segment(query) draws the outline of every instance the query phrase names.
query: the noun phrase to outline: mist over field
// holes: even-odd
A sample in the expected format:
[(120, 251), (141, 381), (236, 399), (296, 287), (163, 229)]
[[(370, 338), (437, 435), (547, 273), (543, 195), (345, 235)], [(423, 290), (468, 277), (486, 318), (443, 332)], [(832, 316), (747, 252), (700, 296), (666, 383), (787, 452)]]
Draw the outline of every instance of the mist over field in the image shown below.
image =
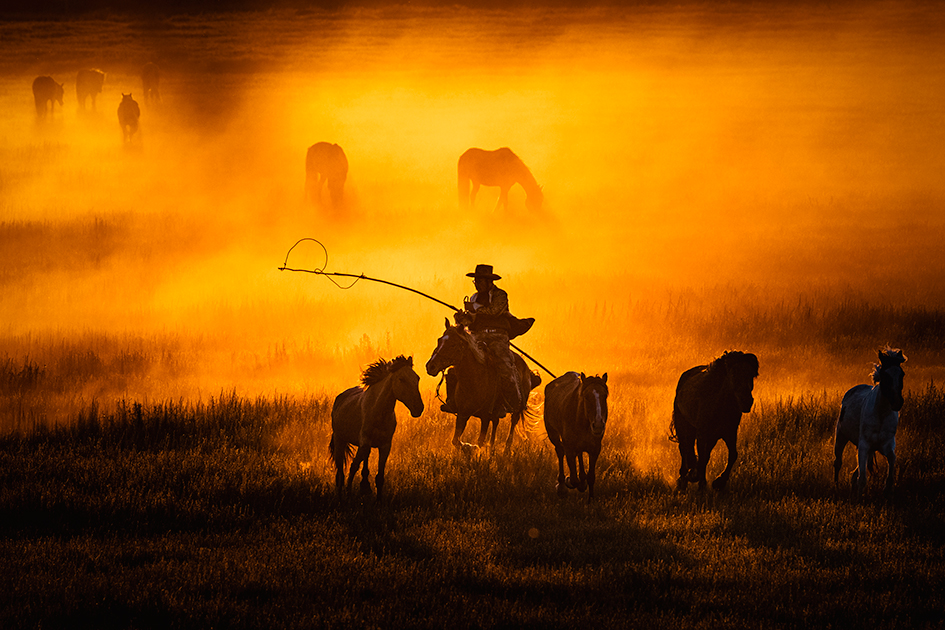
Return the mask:
[[(0, 22), (5, 53), (0, 67), (0, 358), (12, 371), (41, 370), (72, 405), (43, 407), (39, 420), (50, 421), (91, 400), (200, 398), (231, 390), (246, 396), (338, 391), (353, 384), (369, 361), (404, 353), (426, 362), (450, 310), (414, 294), (365, 280), (341, 291), (324, 278), (277, 268), (327, 268), (323, 250), (310, 240), (285, 254), (302, 237), (316, 238), (328, 248), (327, 270), (390, 280), (459, 306), (474, 289), (465, 274), (481, 262), (494, 265), (516, 315), (538, 321), (516, 344), (557, 374), (570, 370), (611, 374), (625, 401), (646, 398), (653, 426), (666, 427), (678, 373), (732, 348), (760, 356), (759, 399), (846, 387), (864, 381), (880, 344), (904, 348), (911, 385), (945, 375), (942, 332), (945, 140), (943, 16), (933, 3), (853, 3), (828, 7), (743, 5), (579, 9), (353, 8), (331, 12), (288, 10), (150, 17), (99, 16), (72, 20)], [(465, 149), (512, 147), (544, 188), (543, 211), (527, 212), (522, 187), (512, 188), (508, 212), (493, 212), (499, 189), (483, 188), (471, 213), (457, 210), (456, 160)], [(303, 199), (305, 149), (319, 140), (341, 144), (350, 163), (343, 210), (312, 206)], [(29, 85), (42, 74), (64, 84), (65, 103), (42, 121), (37, 118)], [(75, 89), (76, 72), (97, 67), (107, 75), (95, 112), (78, 110)], [(125, 144), (115, 114), (123, 92), (141, 103), (140, 132)], [(144, 102), (139, 72), (148, 60), (162, 68), (161, 102)], [(432, 393), (437, 381), (423, 374), (420, 388)]]

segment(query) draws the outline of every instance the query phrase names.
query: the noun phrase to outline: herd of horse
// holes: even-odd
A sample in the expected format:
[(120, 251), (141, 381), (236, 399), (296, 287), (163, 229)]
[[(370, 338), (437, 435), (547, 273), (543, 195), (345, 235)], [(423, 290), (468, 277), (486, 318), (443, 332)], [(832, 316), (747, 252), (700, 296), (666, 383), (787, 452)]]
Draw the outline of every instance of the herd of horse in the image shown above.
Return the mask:
[[(457, 164), (457, 175), (459, 206), (461, 210), (470, 210), (481, 186), (498, 187), (500, 191), (495, 210), (508, 210), (508, 197), (511, 187), (518, 184), (526, 191), (525, 207), (532, 212), (540, 212), (544, 197), (543, 190), (523, 161), (507, 146), (491, 151), (471, 147), (461, 155)], [(349, 163), (344, 150), (337, 143), (317, 142), (307, 149), (305, 163), (305, 199), (314, 206), (326, 206), (322, 200), (322, 189), (328, 187), (330, 205), (334, 210), (342, 209), (344, 202), (344, 188), (348, 174)], [(63, 107), (65, 87), (49, 76), (38, 76), (32, 86), (37, 115), (41, 120), (54, 111), (56, 102)], [(106, 77), (105, 73), (97, 69), (83, 69), (78, 71), (76, 78), (76, 97), (80, 109), (84, 111), (89, 100), (93, 111), (97, 109), (96, 98), (102, 91)], [(137, 133), (141, 109), (130, 93), (123, 93), (117, 112), (120, 126), (126, 143)], [(140, 78), (145, 102), (160, 101), (160, 69), (155, 63), (149, 62), (141, 69)]]
[[(63, 108), (65, 89), (63, 83), (59, 83), (49, 76), (39, 76), (34, 79), (32, 86), (37, 117), (41, 119), (54, 112), (56, 102)], [(97, 96), (102, 93), (106, 76), (104, 72), (98, 69), (80, 69), (77, 74), (75, 83), (77, 102), (81, 111), (86, 111), (86, 102), (90, 101), (92, 111), (97, 110)], [(124, 94), (116, 112), (125, 142), (130, 142), (137, 131), (140, 117), (140, 107), (130, 93)], [(148, 62), (142, 69), (140, 75), (145, 101), (160, 101), (160, 69), (154, 62)]]
[[(722, 440), (729, 451), (725, 469), (712, 483), (713, 490), (725, 490), (738, 456), (736, 441), (741, 417), (752, 410), (754, 381), (759, 375), (759, 360), (754, 354), (729, 350), (708, 363), (683, 371), (676, 386), (669, 437), (678, 444), (681, 463), (675, 489), (683, 491), (694, 482), (702, 492), (707, 488), (706, 470), (712, 450)], [(396, 427), (395, 403), (400, 400), (416, 418), (425, 410), (412, 357), (400, 356), (391, 361), (379, 360), (364, 371), (360, 386), (349, 388), (337, 396), (331, 410), (332, 433), (328, 449), (336, 471), (336, 491), (340, 500), (350, 495), (357, 470), (361, 468), (360, 494), (371, 494), (368, 464), (371, 448), (379, 452), (375, 482), (378, 501), (383, 498), (384, 474)], [(551, 380), (544, 388), (543, 417), (545, 432), (558, 458), (557, 494), (565, 496), (570, 488), (588, 492), (588, 502), (594, 498), (596, 469), (608, 418), (608, 374), (590, 376), (572, 370)], [(867, 470), (871, 472), (877, 451), (887, 459), (886, 494), (893, 491), (895, 471), (895, 436), (903, 401), (904, 363), (906, 359), (901, 350), (888, 348), (880, 350), (873, 374), (873, 385), (857, 385), (844, 394), (835, 433), (834, 484), (838, 483), (845, 444), (856, 444), (858, 465), (851, 476), (851, 492), (858, 498), (865, 490)], [(456, 417), (453, 447), (467, 452), (487, 446), (494, 449), (498, 422), (505, 413), (494, 373), (485, 361), (484, 353), (465, 329), (448, 323), (425, 367), (429, 376), (444, 375)], [(517, 424), (525, 417), (538, 415), (528, 406), (529, 393), (542, 382), (537, 372), (530, 371), (521, 356), (514, 353), (524, 383), (521, 407), (509, 410), (512, 419), (504, 452), (510, 453)], [(481, 429), (477, 445), (462, 443), (461, 437), (470, 416), (481, 419)]]

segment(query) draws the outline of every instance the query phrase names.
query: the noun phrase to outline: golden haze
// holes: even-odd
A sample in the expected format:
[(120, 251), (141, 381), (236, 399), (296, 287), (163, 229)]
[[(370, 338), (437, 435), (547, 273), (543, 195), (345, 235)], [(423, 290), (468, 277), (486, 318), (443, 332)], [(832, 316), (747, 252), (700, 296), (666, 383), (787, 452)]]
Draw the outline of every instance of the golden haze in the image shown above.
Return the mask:
[[(274, 12), (156, 19), (151, 23), (109, 19), (70, 23), (4, 23), (5, 58), (0, 64), (0, 236), (2, 264), (0, 355), (13, 363), (52, 360), (66, 349), (144, 362), (138, 376), (72, 393), (83, 399), (201, 397), (232, 389), (248, 395), (338, 390), (356, 382), (360, 369), (380, 355), (412, 354), (420, 366), (429, 356), (450, 310), (411, 293), (363, 281), (344, 291), (317, 276), (278, 271), (290, 246), (302, 237), (317, 237), (329, 250), (328, 270), (367, 275), (405, 284), (456, 305), (474, 289), (464, 274), (480, 262), (494, 264), (516, 314), (538, 318), (533, 331), (516, 342), (553, 371), (610, 372), (626, 403), (649, 395), (660, 427), (668, 417), (667, 398), (680, 371), (736, 346), (760, 354), (762, 397), (862, 382), (875, 349), (873, 338), (830, 354), (799, 335), (766, 338), (758, 313), (794, 314), (843, 302), (934, 308), (943, 304), (943, 213), (945, 48), (940, 39), (943, 16), (927, 4), (731, 10), (715, 13), (699, 8), (487, 11), (432, 9), (361, 10), (338, 14)], [(467, 217), (457, 210), (456, 159), (470, 147), (514, 149), (545, 188), (542, 213), (527, 213), (521, 187), (512, 189), (509, 215), (492, 214), (498, 190), (485, 188)], [(338, 142), (350, 160), (345, 212), (338, 217), (303, 202), (305, 150), (316, 141)], [(36, 118), (29, 84), (42, 73), (65, 84), (65, 106), (43, 122)], [(78, 112), (73, 82), (82, 67), (101, 67), (108, 75), (96, 112)], [(140, 135), (124, 146), (114, 113), (123, 92), (142, 103)], [(162, 66), (162, 103), (143, 103), (137, 71), (149, 59)], [(314, 268), (325, 264), (319, 246), (302, 243), (288, 266)], [(722, 328), (741, 317), (756, 329), (712, 336), (687, 327), (694, 321)], [(913, 374), (941, 376), (941, 363), (931, 355)], [(423, 374), (422, 387), (431, 392), (436, 381)]]

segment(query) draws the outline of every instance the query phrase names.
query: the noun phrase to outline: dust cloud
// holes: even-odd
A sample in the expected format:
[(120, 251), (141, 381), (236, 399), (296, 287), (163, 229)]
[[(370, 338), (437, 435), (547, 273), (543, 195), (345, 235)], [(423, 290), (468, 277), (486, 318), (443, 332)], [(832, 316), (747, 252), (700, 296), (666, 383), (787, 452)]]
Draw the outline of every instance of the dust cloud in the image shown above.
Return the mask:
[[(10, 364), (64, 365), (64, 356), (90, 358), (83, 395), (155, 399), (212, 395), (232, 388), (246, 395), (328, 391), (353, 384), (368, 361), (403, 353), (425, 362), (451, 311), (418, 295), (363, 280), (342, 291), (323, 277), (279, 270), (280, 265), (366, 275), (410, 286), (456, 306), (474, 289), (465, 274), (481, 262), (494, 265), (517, 316), (537, 318), (533, 331), (515, 342), (553, 371), (609, 372), (628, 406), (636, 391), (661, 408), (680, 371), (736, 346), (760, 354), (762, 395), (835, 386), (833, 379), (860, 381), (883, 336), (856, 339), (802, 325), (811, 312), (827, 317), (836, 304), (868, 304), (894, 317), (902, 309), (937, 308), (945, 297), (942, 269), (945, 61), (942, 14), (930, 3), (774, 7), (750, 5), (579, 9), (355, 9), (333, 13), (278, 11), (213, 15), (2, 23), (5, 57), (0, 64), (0, 283), (0, 356)], [(508, 212), (493, 213), (499, 190), (484, 187), (468, 215), (457, 210), (456, 160), (468, 148), (512, 147), (543, 187), (545, 202), (540, 213), (526, 211), (522, 187), (512, 188)], [(306, 148), (319, 140), (341, 144), (350, 163), (343, 208), (315, 207), (303, 200)], [(39, 121), (29, 85), (40, 74), (65, 84), (65, 105)], [(75, 72), (90, 66), (107, 74), (96, 112), (77, 109)], [(141, 104), (140, 130), (131, 142), (123, 143), (115, 112), (124, 92)], [(139, 71), (150, 60), (162, 67), (161, 102), (144, 102)], [(804, 377), (794, 365), (814, 364)]]

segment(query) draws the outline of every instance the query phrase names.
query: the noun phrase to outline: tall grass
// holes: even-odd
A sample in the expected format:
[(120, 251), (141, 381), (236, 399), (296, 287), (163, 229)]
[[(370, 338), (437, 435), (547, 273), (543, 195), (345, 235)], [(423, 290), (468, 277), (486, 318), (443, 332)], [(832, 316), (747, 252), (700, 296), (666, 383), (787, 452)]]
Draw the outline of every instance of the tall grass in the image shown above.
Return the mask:
[[(846, 483), (833, 487), (831, 431), (839, 396), (829, 393), (760, 401), (742, 425), (739, 462), (727, 493), (676, 493), (663, 474), (637, 466), (629, 441), (607, 431), (595, 504), (576, 494), (560, 500), (555, 494), (556, 459), (540, 428), (516, 438), (515, 452), (463, 456), (450, 447), (451, 421), (429, 400), (421, 418), (401, 417), (388, 470), (389, 498), (380, 506), (370, 498), (337, 502), (327, 455), (331, 396), (243, 398), (227, 393), (204, 402), (118, 403), (112, 412), (91, 404), (69, 422), (0, 438), (0, 556), (6, 569), (0, 579), (0, 624), (4, 627), (185, 627), (442, 626), (643, 627), (935, 627), (942, 622), (945, 546), (941, 420), (945, 393), (932, 383), (907, 395), (898, 441), (900, 472), (895, 497), (884, 501), (876, 479), (862, 503), (850, 502)], [(618, 417), (636, 417), (617, 400), (612, 410)]]

